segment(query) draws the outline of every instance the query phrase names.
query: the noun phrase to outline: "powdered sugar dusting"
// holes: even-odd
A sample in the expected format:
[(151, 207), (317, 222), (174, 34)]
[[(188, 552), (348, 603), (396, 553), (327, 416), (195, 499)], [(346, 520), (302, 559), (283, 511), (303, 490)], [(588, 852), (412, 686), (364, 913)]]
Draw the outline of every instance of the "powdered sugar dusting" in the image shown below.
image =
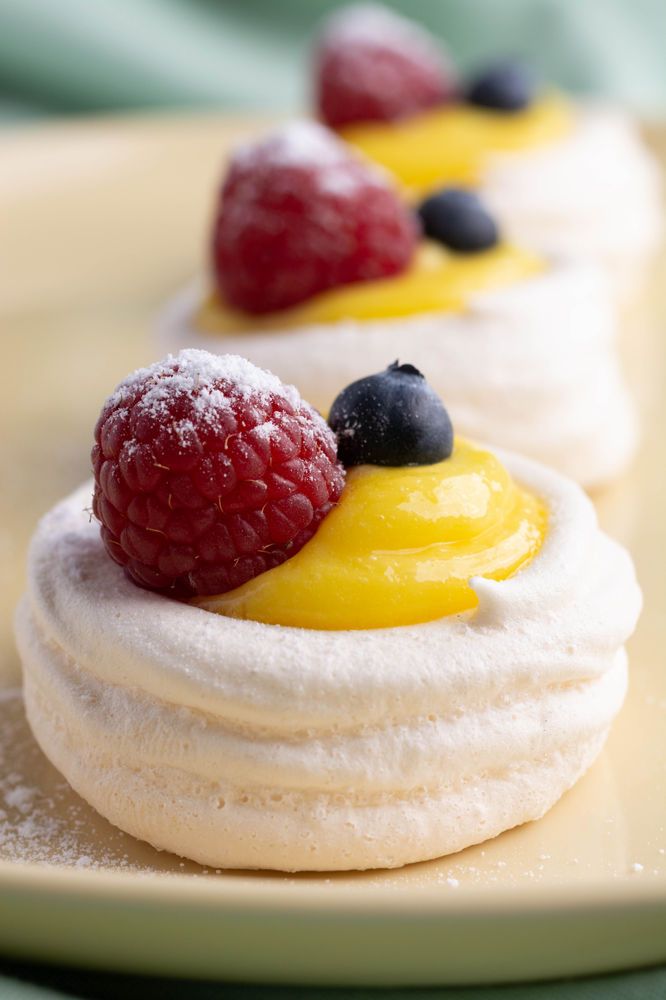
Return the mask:
[(324, 126), (312, 121), (296, 120), (272, 131), (258, 141), (254, 140), (240, 144), (234, 150), (234, 162), (244, 167), (252, 166), (257, 160), (267, 161), (277, 166), (327, 166), (348, 161), (351, 154), (347, 147), (329, 130)]
[(48, 762), (35, 743), (26, 721), (20, 690), (0, 691), (0, 859), (14, 863), (46, 864), (78, 869), (111, 869), (143, 873), (165, 872), (179, 875), (202, 876), (209, 873), (193, 862), (185, 862), (165, 852), (159, 852), (127, 835), (107, 822), (74, 792), (65, 780)]
[(109, 398), (110, 404), (116, 408), (132, 395), (135, 390), (149, 380), (153, 380), (154, 386), (150, 393), (157, 404), (164, 394), (182, 391), (202, 399), (201, 407), (205, 406), (205, 400), (217, 393), (217, 402), (222, 394), (216, 387), (221, 382), (224, 386), (224, 391), (231, 395), (266, 400), (274, 396), (288, 396), (293, 403), (301, 399), (294, 386), (286, 386), (274, 375), (238, 355), (215, 355), (207, 351), (195, 349), (185, 349), (147, 367), (136, 370), (126, 378)]
[[(95, 849), (92, 840), (100, 823), (86, 804), (76, 797), (67, 784), (46, 761), (32, 739), (24, 716), (20, 691), (2, 693), (0, 704), (0, 858), (14, 862), (52, 863), (82, 867), (117, 867), (137, 870), (139, 866), (130, 863), (126, 850), (127, 837), (110, 827), (105, 850)], [(88, 813), (94, 816), (92, 825)]]
[[(244, 399), (250, 404), (265, 404), (275, 397), (286, 399), (295, 410), (307, 413), (322, 432), (330, 434), (328, 426), (322, 417), (300, 394), (294, 385), (284, 383), (272, 373), (255, 365), (237, 354), (216, 355), (201, 349), (183, 349), (176, 355), (169, 355), (164, 359), (129, 375), (106, 401), (105, 408), (116, 408), (132, 398), (145, 382), (152, 380), (153, 384), (142, 396), (142, 410), (156, 420), (164, 420), (178, 437), (182, 447), (186, 448), (197, 430), (191, 419), (173, 420), (170, 406), (175, 394), (188, 396), (190, 411), (199, 423), (218, 422), (239, 398)], [(270, 437), (275, 428), (274, 421), (269, 420), (257, 426), (256, 430)]]
[(311, 170), (316, 167), (319, 189), (323, 192), (350, 197), (362, 186), (372, 182), (387, 187), (391, 185), (389, 175), (381, 168), (363, 158), (340, 140), (333, 132), (317, 122), (297, 119), (273, 131), (258, 141), (246, 142), (236, 147), (232, 163), (246, 172), (261, 165), (277, 168), (299, 167)]
[(437, 65), (441, 64), (441, 54), (433, 38), (419, 25), (378, 4), (368, 3), (349, 6), (335, 13), (325, 21), (321, 37), (321, 44), (327, 47), (349, 47), (357, 44), (366, 47), (379, 47), (401, 53), (408, 51), (420, 62), (431, 62)]
[[(127, 377), (107, 400), (105, 407), (116, 409), (141, 392), (141, 412), (151, 419), (165, 423), (177, 437), (181, 447), (185, 449), (196, 437), (196, 428), (191, 418), (195, 417), (199, 425), (209, 422), (211, 426), (220, 422), (240, 398), (250, 404), (264, 405), (276, 397), (286, 399), (294, 409), (312, 409), (302, 400), (295, 386), (284, 384), (274, 375), (237, 355), (215, 355), (203, 350), (187, 349), (145, 368), (139, 369)], [(173, 402), (176, 397), (187, 398), (187, 413), (180, 419), (174, 419)]]

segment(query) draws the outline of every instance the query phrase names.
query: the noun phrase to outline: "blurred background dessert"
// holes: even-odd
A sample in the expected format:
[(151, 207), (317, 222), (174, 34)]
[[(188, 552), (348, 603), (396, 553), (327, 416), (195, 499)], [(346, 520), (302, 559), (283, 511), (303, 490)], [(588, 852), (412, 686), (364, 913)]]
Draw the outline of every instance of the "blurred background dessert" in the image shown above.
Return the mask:
[[(81, 0), (29, 0), (19, 5), (0, 5), (0, 116), (16, 121), (43, 115), (153, 108), (202, 108), (288, 114), (313, 110), (398, 175), (410, 189), (462, 181), (477, 183), (511, 238), (550, 251), (581, 254), (601, 261), (609, 269), (617, 295), (626, 300), (639, 285), (661, 234), (658, 173), (635, 128), (633, 119), (660, 116), (666, 106), (666, 74), (658, 42), (666, 25), (666, 14), (657, 0), (628, 4), (620, 0), (596, 0), (583, 6), (572, 1), (516, 0), (498, 7), (489, 0), (362, 5), (360, 9), (329, 0), (190, 2), (183, 0), (104, 0), (92, 9)], [(376, 89), (390, 90), (391, 64), (381, 60), (381, 45), (414, 54), (418, 72), (410, 76), (416, 105), (384, 104), (384, 128), (367, 130), (365, 118), (378, 118), (366, 101), (350, 105), (330, 83), (337, 70), (349, 79), (368, 52)], [(442, 134), (418, 113), (442, 103), (457, 111)], [(405, 137), (392, 135), (396, 117)]]
[(607, 102), (574, 100), (537, 75), (529, 59), (499, 53), (469, 73), (460, 70), (451, 54), (419, 25), (376, 3), (345, 6), (324, 23), (314, 48), (312, 74), (313, 103), (316, 114), (371, 159), (385, 167), (403, 186), (407, 197), (417, 197), (448, 184), (461, 183), (478, 189), (505, 227), (510, 238), (545, 250), (575, 254), (598, 262), (609, 273), (619, 300), (627, 300), (640, 287), (645, 270), (661, 236), (659, 171), (628, 115)]
[(388, 359), (410, 357), (445, 401), (463, 434), (534, 457), (569, 475), (589, 489), (605, 486), (626, 468), (638, 441), (635, 415), (618, 362), (614, 302), (601, 269), (576, 254), (543, 255), (509, 242), (474, 191), (449, 187), (428, 196), (417, 207), (406, 204), (391, 179), (319, 123), (296, 120), (239, 147), (231, 157), (210, 232), (202, 233), (202, 244), (212, 247), (207, 277), (195, 281), (175, 297), (160, 321), (158, 350), (198, 346), (214, 352), (240, 354), (299, 387), (322, 412), (327, 413), (340, 385), (385, 367)]

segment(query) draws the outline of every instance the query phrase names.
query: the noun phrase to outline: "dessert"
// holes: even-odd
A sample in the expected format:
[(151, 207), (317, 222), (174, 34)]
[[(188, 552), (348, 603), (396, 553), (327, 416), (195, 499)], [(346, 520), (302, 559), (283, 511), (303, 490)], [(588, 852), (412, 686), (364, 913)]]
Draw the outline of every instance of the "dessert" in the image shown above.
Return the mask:
[(661, 235), (659, 174), (630, 119), (615, 108), (571, 101), (556, 91), (539, 88), (536, 77), (518, 62), (506, 61), (487, 67), (469, 81), (458, 80), (450, 59), (422, 29), (380, 5), (351, 6), (334, 14), (324, 26), (314, 56), (315, 107), (320, 118), (372, 159), (389, 169), (413, 195), (452, 183), (475, 184), (512, 239), (547, 251), (580, 254), (600, 262), (611, 274), (616, 289), (628, 295), (636, 288)]
[(313, 404), (325, 412), (341, 386), (408, 353), (415, 365), (427, 371), (461, 433), (545, 461), (590, 488), (608, 483), (625, 467), (636, 445), (636, 424), (616, 356), (616, 324), (609, 292), (595, 266), (562, 256), (540, 254), (505, 240), (496, 220), (472, 191), (450, 187), (427, 197), (413, 210), (400, 200), (388, 179), (318, 124), (297, 122), (239, 149), (231, 162), (214, 222), (210, 279), (185, 289), (166, 310), (160, 335), (170, 350), (190, 346), (240, 354), (297, 386)]
[[(592, 504), (576, 485), (536, 463), (455, 438), (442, 404), (413, 365), (396, 365), (343, 391), (332, 408), (331, 420), (348, 467), (342, 471), (332, 430), (291, 389), (239, 359), (185, 352), (130, 377), (106, 403), (96, 430), (94, 503), (104, 531), (87, 513), (92, 486), (84, 486), (43, 518), (30, 548), (28, 590), (16, 617), (29, 722), (42, 749), (81, 795), (120, 828), (159, 847), (215, 867), (326, 870), (398, 866), (462, 849), (543, 814), (591, 764), (623, 699), (626, 682), (625, 642), (635, 625), (641, 599), (628, 554), (599, 530)], [(400, 625), (380, 621), (389, 601), (403, 617)], [(213, 578), (188, 568), (188, 556), (206, 564)], [(269, 508), (295, 497), (281, 517)], [(247, 559), (236, 582), (228, 568)]]

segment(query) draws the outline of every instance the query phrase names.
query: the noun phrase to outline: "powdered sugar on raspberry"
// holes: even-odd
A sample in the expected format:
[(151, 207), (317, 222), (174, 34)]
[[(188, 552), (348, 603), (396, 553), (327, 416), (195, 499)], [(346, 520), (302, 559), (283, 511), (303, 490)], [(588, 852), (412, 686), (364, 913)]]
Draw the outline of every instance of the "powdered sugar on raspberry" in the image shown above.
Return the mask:
[(194, 349), (184, 349), (176, 355), (171, 355), (147, 367), (138, 369), (127, 377), (108, 399), (108, 404), (114, 407), (121, 406), (147, 379), (154, 378), (155, 384), (143, 397), (145, 407), (153, 409), (155, 416), (159, 416), (164, 405), (179, 390), (194, 398), (199, 414), (205, 419), (207, 409), (224, 402), (225, 396), (213, 383), (223, 381), (230, 394), (245, 399), (255, 398), (266, 401), (275, 396), (286, 396), (294, 406), (301, 402), (300, 395), (294, 386), (284, 384), (273, 374), (256, 366), (246, 359), (238, 355), (215, 355), (206, 351)]
[(313, 122), (295, 122), (240, 148), (231, 161), (214, 225), (212, 256), (213, 271), (220, 295), (227, 305), (257, 315), (292, 307), (327, 289), (356, 281), (384, 278), (403, 270), (410, 260), (418, 234), (413, 216), (401, 201), (385, 173), (355, 153), (326, 128)]
[(335, 13), (325, 21), (321, 37), (321, 43), (327, 46), (344, 47), (354, 44), (376, 47), (402, 54), (408, 51), (418, 62), (432, 62), (439, 67), (442, 58), (440, 50), (432, 37), (417, 24), (378, 4), (369, 3), (349, 6)]
[[(199, 423), (218, 422), (222, 411), (231, 411), (233, 400), (242, 399), (264, 403), (275, 397), (284, 397), (296, 409), (305, 407), (315, 421), (327, 430), (326, 422), (316, 410), (303, 400), (295, 386), (282, 383), (278, 377), (238, 355), (215, 355), (207, 351), (196, 349), (183, 349), (176, 356), (172, 355), (130, 374), (106, 401), (104, 409), (115, 408), (130, 400), (147, 378), (154, 378), (154, 385), (142, 397), (142, 410), (158, 420), (168, 420), (183, 447), (187, 446), (188, 436), (196, 431), (194, 423), (186, 419), (173, 422), (170, 412), (170, 403), (175, 393), (181, 393), (190, 398), (193, 410)], [(274, 422), (269, 420), (256, 428), (257, 432), (269, 439), (275, 428)], [(126, 446), (131, 451), (137, 449), (137, 442), (129, 440)], [(218, 388), (221, 381), (225, 389)]]
[(336, 128), (359, 121), (392, 121), (418, 113), (454, 97), (457, 90), (456, 77), (451, 62), (432, 37), (418, 25), (378, 5), (368, 4), (345, 9), (335, 14), (326, 22), (315, 52), (315, 85), (318, 114), (323, 121)]
[(261, 162), (279, 166), (313, 166), (324, 167), (348, 161), (349, 149), (328, 130), (318, 123), (304, 120), (296, 120), (278, 128), (264, 138), (260, 144), (255, 141), (247, 141), (237, 145), (234, 150), (233, 161), (244, 168), (250, 168)]
[[(114, 409), (133, 397), (139, 387), (143, 386), (148, 378), (154, 380), (154, 385), (143, 395), (142, 408), (157, 419), (166, 414), (175, 393), (181, 393), (189, 397), (197, 417), (204, 421), (219, 418), (219, 410), (228, 406), (230, 398), (266, 402), (276, 396), (286, 397), (293, 406), (303, 405), (299, 392), (294, 385), (285, 385), (274, 375), (237, 354), (214, 355), (207, 351), (188, 349), (167, 357), (145, 368), (139, 368), (125, 379), (108, 399), (105, 406)], [(180, 421), (180, 429), (186, 431), (185, 422)], [(225, 389), (218, 388), (221, 382)]]
[(186, 350), (130, 375), (106, 402), (97, 422), (91, 460), (95, 477), (93, 507), (107, 552), (138, 584), (183, 596), (232, 590), (290, 557), (310, 538), (338, 498), (345, 479), (337, 459), (334, 436), (321, 416), (302, 400), (296, 389), (237, 355), (216, 356), (199, 350)]
[[(317, 168), (320, 190), (349, 197), (372, 180), (385, 186), (393, 184), (388, 173), (373, 163), (362, 158), (328, 129), (316, 122), (304, 120), (295, 120), (268, 134), (261, 142), (244, 142), (234, 149), (233, 163), (244, 170), (250, 171), (260, 166), (268, 166), (276, 168)], [(363, 173), (354, 173), (349, 170), (350, 159), (363, 164)]]

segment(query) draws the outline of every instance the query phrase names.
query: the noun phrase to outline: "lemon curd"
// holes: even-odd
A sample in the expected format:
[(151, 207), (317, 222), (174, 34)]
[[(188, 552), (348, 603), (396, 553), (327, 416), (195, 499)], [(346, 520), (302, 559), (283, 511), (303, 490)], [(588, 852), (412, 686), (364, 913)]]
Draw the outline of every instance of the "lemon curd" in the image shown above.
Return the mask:
[(339, 504), (327, 516), (312, 539), (292, 558), (227, 594), (193, 599), (192, 603), (219, 614), (271, 624), (318, 629), (367, 629), (420, 623), (474, 608), (478, 600), (468, 581), (474, 576), (505, 579), (529, 562), (541, 546), (547, 525), (546, 510), (538, 498), (519, 487), (495, 455), (457, 438), (451, 458), (433, 465), (390, 468), (365, 465), (350, 469)]
[(371, 122), (351, 125), (338, 130), (341, 137), (364, 153), (367, 157), (384, 167), (413, 195), (447, 184), (475, 184), (479, 182), (489, 158), (492, 154), (518, 152), (556, 142), (571, 132), (573, 121), (572, 109), (563, 97), (553, 94), (537, 100), (523, 110), (509, 113), (489, 110), (462, 103), (444, 106), (400, 121), (387, 123)]
[(255, 316), (230, 308), (216, 294), (212, 294), (199, 309), (196, 324), (200, 331), (215, 334), (229, 334), (260, 329), (285, 329), (307, 325), (331, 323), (348, 319), (367, 320), (398, 317), (427, 312), (462, 312), (473, 294), (503, 287), (539, 274), (545, 267), (543, 260), (529, 251), (505, 244), (477, 253), (464, 254), (451, 252), (435, 242), (422, 241), (409, 268), (402, 273), (390, 278), (349, 284), (318, 294), (297, 307), (259, 316)]

